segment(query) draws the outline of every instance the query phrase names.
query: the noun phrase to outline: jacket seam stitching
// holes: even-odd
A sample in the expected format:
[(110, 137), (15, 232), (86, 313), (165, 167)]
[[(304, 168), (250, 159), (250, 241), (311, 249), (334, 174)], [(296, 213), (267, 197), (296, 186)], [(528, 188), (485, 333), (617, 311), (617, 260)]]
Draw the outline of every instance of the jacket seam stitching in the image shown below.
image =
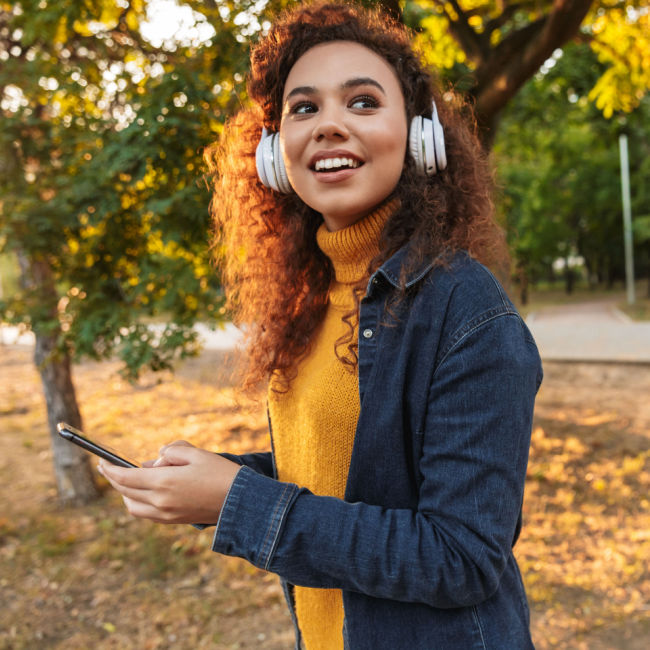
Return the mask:
[(277, 545), (282, 521), (288, 505), (289, 500), (285, 495), (294, 489), (292, 485), (285, 485), (272, 514), (271, 519), (260, 553), (260, 564), (263, 565), (265, 570), (268, 570), (274, 550)]
[(458, 330), (451, 338), (451, 342), (448, 349), (444, 353), (434, 372), (434, 376), (455, 348), (466, 338), (484, 325), (500, 317), (507, 316), (514, 316), (520, 318), (516, 311), (506, 307), (506, 309), (502, 310), (498, 308), (491, 309), (485, 312), (471, 321), (463, 328)]
[(480, 636), (483, 649), (486, 650), (487, 646), (486, 645), (484, 636), (481, 623), (478, 614), (477, 607), (472, 605), (472, 611)]
[(500, 297), (503, 306), (510, 311), (509, 309), (507, 297), (502, 287), (496, 279), (493, 274), (488, 271), (487, 274), (498, 293)]
[(236, 480), (242, 470), (245, 466), (242, 464), (236, 473), (228, 489), (225, 497), (223, 501), (215, 529), (214, 538), (216, 540), (219, 534), (220, 530), (220, 525), (222, 518), (223, 513), (225, 509), (227, 502), (232, 490)]

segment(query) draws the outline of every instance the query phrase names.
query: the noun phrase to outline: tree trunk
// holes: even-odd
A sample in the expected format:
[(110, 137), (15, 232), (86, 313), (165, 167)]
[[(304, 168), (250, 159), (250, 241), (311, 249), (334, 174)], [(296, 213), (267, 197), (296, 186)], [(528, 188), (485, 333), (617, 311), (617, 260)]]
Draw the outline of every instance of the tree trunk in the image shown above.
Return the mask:
[(575, 276), (574, 270), (570, 267), (568, 258), (565, 261), (565, 293), (569, 295), (573, 293)]
[(39, 295), (40, 303), (49, 317), (47, 321), (33, 323), (33, 329), (36, 339), (34, 359), (42, 381), (46, 402), (48, 422), (52, 445), (54, 469), (59, 498), (63, 503), (70, 504), (86, 503), (97, 498), (100, 494), (94, 480), (87, 453), (75, 445), (68, 442), (57, 433), (57, 423), (63, 421), (82, 430), (81, 417), (77, 402), (72, 378), (70, 356), (67, 350), (61, 348), (57, 345), (60, 332), (57, 314), (58, 297), (56, 292), (52, 270), (48, 262), (44, 260), (30, 261), (26, 264), (24, 256), (20, 262), (24, 272), (28, 269), (27, 280)]
[(529, 297), (529, 280), (527, 270), (524, 264), (520, 262), (517, 266), (518, 268), (518, 274), (520, 295), (520, 299), (521, 305), (527, 305)]

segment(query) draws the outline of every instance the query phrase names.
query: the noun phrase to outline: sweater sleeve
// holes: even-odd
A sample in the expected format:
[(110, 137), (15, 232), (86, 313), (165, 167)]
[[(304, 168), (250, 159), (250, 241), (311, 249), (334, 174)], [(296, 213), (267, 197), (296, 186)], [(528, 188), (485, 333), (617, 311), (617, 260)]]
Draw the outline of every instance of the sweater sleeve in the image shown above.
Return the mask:
[(264, 476), (273, 477), (274, 473), (273, 461), (271, 452), (257, 452), (255, 453), (249, 453), (240, 455), (227, 453), (218, 454), (227, 459), (244, 466)]

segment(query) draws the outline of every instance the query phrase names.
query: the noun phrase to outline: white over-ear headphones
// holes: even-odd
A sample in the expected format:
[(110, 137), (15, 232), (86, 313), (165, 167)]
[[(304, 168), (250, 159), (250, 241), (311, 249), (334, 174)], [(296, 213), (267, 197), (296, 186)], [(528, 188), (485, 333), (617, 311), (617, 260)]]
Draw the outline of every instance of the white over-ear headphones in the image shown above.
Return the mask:
[[(412, 120), (409, 133), (409, 151), (415, 163), (417, 171), (423, 175), (432, 175), (446, 168), (447, 162), (443, 127), (439, 120), (436, 105), (433, 101), (431, 119), (416, 115)], [(270, 133), (264, 127), (262, 135), (256, 150), (256, 165), (258, 174), (263, 185), (281, 193), (288, 193), (292, 191), (280, 149), (279, 133)]]
[(288, 179), (284, 162), (280, 150), (279, 133), (273, 133), (269, 134), (266, 128), (263, 128), (261, 138), (256, 150), (256, 165), (258, 174), (263, 185), (279, 192), (284, 193), (290, 193), (292, 189)]
[(436, 104), (432, 101), (432, 115), (430, 119), (419, 116), (414, 117), (411, 123), (409, 135), (409, 150), (415, 162), (417, 171), (421, 174), (432, 175), (446, 168), (447, 162), (443, 127), (439, 120)]

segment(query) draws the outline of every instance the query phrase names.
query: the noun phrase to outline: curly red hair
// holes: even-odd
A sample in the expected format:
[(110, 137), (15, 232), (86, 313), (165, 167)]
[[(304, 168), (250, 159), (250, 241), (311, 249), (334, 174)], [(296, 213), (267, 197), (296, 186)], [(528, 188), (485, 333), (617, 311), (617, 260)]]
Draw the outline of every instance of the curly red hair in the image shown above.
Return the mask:
[[(244, 385), (250, 387), (278, 372), (288, 386), (297, 360), (307, 352), (312, 334), (324, 316), (332, 273), (331, 263), (316, 245), (316, 232), (323, 219), (295, 194), (280, 195), (264, 187), (256, 174), (255, 153), (263, 125), (273, 132), (279, 130), (285, 80), (295, 62), (315, 44), (334, 41), (352, 41), (363, 45), (382, 56), (395, 69), (403, 91), (408, 121), (415, 115), (430, 115), (432, 99), (436, 101), (445, 136), (448, 167), (442, 172), (426, 178), (418, 175), (409, 154), (394, 195), (399, 199), (399, 209), (389, 218), (382, 235), (379, 255), (371, 263), (369, 274), (405, 244), (411, 242), (407, 266), (412, 267), (428, 259), (444, 264), (445, 254), (462, 249), (489, 265), (507, 259), (504, 237), (493, 216), (491, 173), (467, 108), (448, 92), (444, 98), (412, 47), (410, 31), (384, 13), (350, 4), (317, 2), (285, 11), (252, 51), (248, 91), (254, 105), (239, 112), (227, 123), (222, 139), (206, 151), (206, 159), (213, 182), (212, 212), (215, 220), (223, 279), (236, 323), (244, 326), (248, 339), (249, 371)], [(350, 327), (348, 363), (356, 363), (350, 318), (346, 319)]]

